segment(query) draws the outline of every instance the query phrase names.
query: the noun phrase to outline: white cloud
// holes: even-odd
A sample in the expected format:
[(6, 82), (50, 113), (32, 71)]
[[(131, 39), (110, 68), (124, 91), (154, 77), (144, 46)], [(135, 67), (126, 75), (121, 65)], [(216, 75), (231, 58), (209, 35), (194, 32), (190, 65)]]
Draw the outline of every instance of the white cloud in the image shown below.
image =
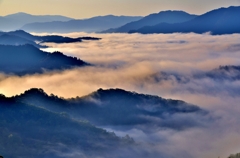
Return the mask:
[[(149, 35), (133, 34), (129, 35), (123, 34), (95, 34), (73, 33), (68, 35), (73, 37), (84, 36), (92, 36), (104, 38), (99, 41), (86, 41), (76, 44), (48, 44), (53, 47), (45, 50), (51, 51), (58, 50), (66, 54), (76, 56), (96, 66), (63, 71), (49, 72), (42, 74), (30, 75), (21, 77), (0, 75), (0, 92), (9, 96), (21, 93), (27, 89), (34, 87), (43, 88), (48, 94), (52, 93), (64, 97), (72, 97), (85, 95), (99, 88), (122, 88), (128, 90), (157, 95), (169, 98), (174, 98), (183, 100), (203, 107), (211, 111), (218, 121), (205, 128), (199, 128), (181, 132), (163, 131), (157, 131), (151, 135), (145, 134), (141, 131), (134, 129), (127, 131), (138, 139), (160, 140), (163, 136), (168, 139), (163, 143), (159, 142), (152, 146), (149, 150), (153, 152), (158, 150), (162, 152), (169, 151), (171, 156), (178, 154), (188, 157), (226, 157), (231, 153), (236, 153), (240, 146), (240, 139), (239, 116), (240, 108), (238, 104), (239, 100), (239, 96), (240, 84), (239, 80), (233, 81), (229, 80), (219, 81), (206, 77), (200, 78), (194, 78), (192, 74), (208, 71), (218, 67), (220, 65), (240, 65), (240, 35), (236, 34), (232, 35), (212, 36), (208, 34), (201, 35), (193, 34), (159, 34)], [(187, 82), (179, 82), (175, 75), (178, 75)], [(160, 73), (163, 71), (173, 75), (167, 77)], [(124, 131), (115, 131), (120, 134), (125, 134)]]

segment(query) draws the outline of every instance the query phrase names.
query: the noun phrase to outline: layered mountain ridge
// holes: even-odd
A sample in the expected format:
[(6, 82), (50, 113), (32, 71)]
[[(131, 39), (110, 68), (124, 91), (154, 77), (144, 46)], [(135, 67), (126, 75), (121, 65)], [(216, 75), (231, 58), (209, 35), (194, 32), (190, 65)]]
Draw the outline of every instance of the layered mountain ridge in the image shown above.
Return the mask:
[(186, 22), (180, 23), (171, 24), (169, 23), (160, 23), (156, 25), (152, 26), (147, 26), (147, 25), (139, 29), (133, 29), (128, 33), (141, 33), (145, 34), (154, 33), (191, 33), (191, 32), (200, 34), (209, 32), (214, 35), (231, 34), (236, 33), (240, 33), (240, 20), (238, 16), (240, 13), (240, 7), (232, 7), (234, 6), (227, 8), (222, 8), (210, 11), (193, 19)]

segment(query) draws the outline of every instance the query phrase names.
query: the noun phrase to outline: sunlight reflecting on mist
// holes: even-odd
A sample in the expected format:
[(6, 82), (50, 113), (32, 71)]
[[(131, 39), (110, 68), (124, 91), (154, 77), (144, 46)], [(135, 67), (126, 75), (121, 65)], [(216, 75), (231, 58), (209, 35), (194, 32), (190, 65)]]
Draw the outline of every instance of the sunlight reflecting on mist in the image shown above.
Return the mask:
[[(113, 130), (119, 135), (127, 133), (138, 140), (144, 139), (157, 144), (145, 145), (149, 151), (162, 152), (169, 151), (170, 156), (177, 155), (200, 158), (205, 157), (216, 157), (221, 156), (225, 157), (239, 149), (240, 144), (239, 135), (240, 129), (238, 125), (240, 109), (238, 105), (239, 101), (240, 81), (224, 79), (220, 80), (206, 76), (196, 77), (196, 74), (203, 74), (217, 68), (221, 65), (240, 65), (240, 35), (232, 35), (212, 36), (208, 34), (201, 35), (195, 34), (161, 34), (147, 35), (133, 34), (129, 35), (123, 34), (97, 34), (73, 33), (63, 35), (72, 37), (87, 36), (99, 37), (103, 39), (99, 41), (83, 41), (82, 43), (66, 44), (46, 44), (52, 47), (43, 50), (51, 52), (60, 51), (67, 55), (75, 56), (94, 65), (89, 67), (77, 68), (71, 70), (47, 72), (43, 74), (27, 75), (22, 77), (10, 75), (0, 75), (0, 92), (9, 96), (19, 94), (32, 87), (43, 88), (48, 94), (52, 93), (67, 98), (86, 95), (100, 88), (120, 88), (141, 93), (157, 95), (168, 98), (173, 98), (180, 99), (205, 108), (213, 112), (215, 117), (221, 118), (209, 127), (199, 128), (180, 132), (176, 132), (165, 130), (150, 134), (146, 134), (135, 129), (131, 129), (128, 131), (119, 131), (113, 127), (107, 129)], [(163, 138), (167, 138), (164, 142), (160, 142)], [(152, 140), (159, 140), (158, 144)], [(229, 72), (230, 75), (236, 72)], [(191, 147), (194, 143), (194, 149)]]
[[(18, 94), (32, 87), (40, 87), (44, 89), (49, 93), (53, 93), (65, 97), (72, 97), (85, 95), (99, 88), (112, 88), (116, 87), (139, 92), (186, 100), (185, 95), (188, 96), (188, 88), (196, 89), (200, 85), (211, 85), (213, 89), (219, 85), (213, 81), (205, 79), (200, 80), (196, 80), (187, 84), (179, 84), (175, 76), (171, 76), (171, 80), (156, 81), (156, 77), (164, 76), (159, 72), (166, 72), (174, 74), (179, 74), (189, 77), (194, 73), (208, 71), (217, 68), (221, 65), (240, 65), (240, 46), (237, 41), (240, 41), (240, 35), (229, 35), (219, 36), (188, 34), (163, 34), (147, 35), (133, 34), (129, 35), (123, 34), (98, 34), (72, 33), (63, 35), (72, 37), (87, 36), (99, 37), (103, 39), (99, 41), (83, 41), (82, 43), (64, 44), (46, 44), (52, 47), (43, 50), (51, 52), (60, 51), (67, 55), (74, 56), (95, 65), (91, 67), (78, 68), (71, 70), (67, 70), (60, 72), (47, 72), (44, 74), (33, 75), (20, 77), (14, 76), (3, 76), (0, 83), (1, 87), (0, 91), (8, 95), (13, 95)], [(231, 85), (238, 86), (239, 82), (235, 82)], [(14, 85), (20, 82), (22, 85)]]

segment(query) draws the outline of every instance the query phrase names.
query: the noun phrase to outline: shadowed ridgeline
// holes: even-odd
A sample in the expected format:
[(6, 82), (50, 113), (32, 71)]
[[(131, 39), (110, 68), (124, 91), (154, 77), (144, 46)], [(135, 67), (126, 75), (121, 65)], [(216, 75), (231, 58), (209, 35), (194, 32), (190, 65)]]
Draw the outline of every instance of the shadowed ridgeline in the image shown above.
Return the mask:
[(102, 31), (102, 33), (127, 33), (132, 30), (137, 30), (143, 27), (148, 26), (152, 26), (156, 25), (160, 23), (167, 23), (171, 24), (185, 22), (193, 19), (198, 16), (197, 15), (193, 15), (185, 12), (183, 11), (161, 11), (161, 12), (153, 14), (151, 14), (137, 21), (135, 21), (128, 23), (127, 24), (117, 28), (107, 29), (109, 30)]
[(105, 90), (101, 89), (91, 94), (84, 97), (80, 97), (69, 99), (60, 98), (54, 95), (48, 96), (42, 89), (31, 89), (18, 96), (14, 97), (17, 101), (42, 107), (54, 112), (64, 112), (73, 118), (87, 120), (94, 124), (100, 126), (115, 126), (127, 128), (131, 128), (135, 127), (148, 132), (155, 131), (155, 130), (167, 128), (175, 130), (184, 130), (188, 128), (204, 125), (203, 120), (198, 118), (207, 118), (207, 111), (198, 107), (179, 100), (166, 99), (156, 96), (140, 94), (119, 89), (113, 89)]
[(55, 113), (37, 106), (23, 103), (13, 98), (8, 98), (3, 95), (0, 95), (0, 136), (0, 148), (1, 154), (8, 158), (25, 157), (34, 158), (51, 157), (58, 158), (62, 157), (62, 154), (69, 154), (75, 151), (83, 155), (88, 155), (88, 157), (95, 157), (100, 154), (105, 157), (112, 154), (107, 151), (113, 151), (126, 147), (131, 147), (135, 142), (128, 136), (122, 138), (118, 137), (113, 133), (110, 133), (105, 130), (96, 127), (85, 121), (74, 120), (63, 113)]
[(128, 32), (131, 33), (141, 33), (145, 34), (154, 33), (190, 33), (192, 32), (201, 34), (204, 33), (209, 32), (214, 35), (231, 34), (236, 33), (240, 33), (240, 20), (238, 15), (240, 14), (240, 8), (239, 6), (237, 7), (222, 8), (214, 10), (213, 10), (186, 22), (180, 23), (171, 24), (167, 23), (160, 23), (154, 26), (148, 26), (147, 24), (143, 27), (139, 29), (134, 29)]
[(56, 43), (72, 43), (81, 42), (84, 40), (99, 40), (102, 38), (90, 37), (81, 37), (75, 38), (65, 37), (57, 35), (53, 35), (39, 36), (33, 35), (22, 30), (15, 30), (17, 31), (5, 32), (0, 32), (0, 44), (7, 45), (18, 45), (31, 44), (39, 48), (45, 48), (47, 47), (40, 44), (45, 43), (49, 43), (47, 42)]
[(75, 57), (73, 57), (67, 56), (60, 52), (56, 52), (50, 53), (42, 51), (37, 48), (29, 44), (27, 45), (16, 46), (0, 45), (0, 72), (8, 74), (24, 75), (27, 74), (42, 73), (45, 71), (61, 70), (68, 69), (76, 67), (89, 66), (90, 64), (83, 61)]
[(41, 23), (43, 22), (31, 23), (27, 24), (20, 28), (20, 29), (31, 32), (56, 32), (60, 33), (77, 32), (99, 32), (110, 28), (114, 28), (119, 27), (128, 23), (134, 21), (138, 20), (142, 18), (141, 16), (121, 16), (107, 15), (105, 16), (98, 16), (87, 19), (83, 19), (71, 20), (66, 22), (56, 21)]

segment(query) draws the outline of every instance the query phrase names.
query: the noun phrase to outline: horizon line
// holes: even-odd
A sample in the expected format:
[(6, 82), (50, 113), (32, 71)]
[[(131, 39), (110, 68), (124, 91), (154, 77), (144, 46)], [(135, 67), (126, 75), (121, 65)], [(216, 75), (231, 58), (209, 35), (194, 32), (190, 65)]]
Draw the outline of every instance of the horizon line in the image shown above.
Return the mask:
[(202, 15), (208, 12), (219, 9), (224, 8), (236, 7), (240, 7), (240, 5), (230, 5), (232, 6), (224, 7), (216, 8), (205, 12), (200, 14), (196, 14), (188, 12), (189, 11), (175, 9), (175, 10), (168, 9), (164, 10), (160, 10), (159, 12), (153, 12), (146, 15), (130, 15), (118, 14), (114, 14), (108, 13), (110, 14), (97, 15), (89, 17), (80, 18), (76, 18), (65, 15), (57, 14), (32, 14), (27, 12), (21, 11), (17, 12), (4, 15), (0, 15), (0, 17), (4, 17), (17, 14), (25, 14), (35, 16), (61, 16), (77, 20), (90, 19), (95, 17), (112, 16), (120, 16), (118, 17), (122, 16), (135, 17), (143, 17), (147, 16), (151, 14), (156, 14), (161, 12), (172, 11), (181, 11), (185, 12), (189, 14), (196, 15)]

